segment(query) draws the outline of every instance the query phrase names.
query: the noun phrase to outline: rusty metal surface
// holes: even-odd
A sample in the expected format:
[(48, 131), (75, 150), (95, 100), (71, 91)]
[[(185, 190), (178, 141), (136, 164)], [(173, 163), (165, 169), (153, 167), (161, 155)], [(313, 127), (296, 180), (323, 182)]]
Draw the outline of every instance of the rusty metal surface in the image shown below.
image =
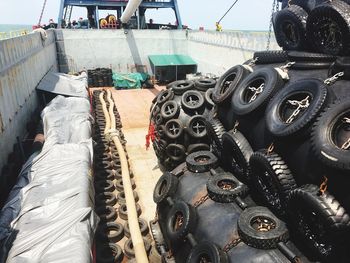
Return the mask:
[(17, 136), (21, 138), (24, 136), (26, 123), (37, 106), (37, 100), (35, 92), (35, 88), (42, 78), (50, 69), (57, 70), (55, 38), (53, 31), (48, 31), (48, 38), (43, 42), (39, 33), (35, 33), (4, 40), (0, 40), (0, 150), (0, 172), (7, 159), (7, 155), (11, 152)]

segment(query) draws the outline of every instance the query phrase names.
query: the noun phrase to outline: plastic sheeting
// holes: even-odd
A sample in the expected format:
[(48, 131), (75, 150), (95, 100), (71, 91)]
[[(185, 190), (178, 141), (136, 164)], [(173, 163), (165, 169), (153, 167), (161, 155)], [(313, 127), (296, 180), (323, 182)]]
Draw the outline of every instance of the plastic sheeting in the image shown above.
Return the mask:
[(145, 73), (137, 73), (123, 74), (119, 74), (114, 72), (112, 77), (115, 88), (123, 88), (132, 89), (141, 88), (143, 82), (145, 82), (149, 77), (149, 75)]
[(87, 75), (84, 71), (79, 76), (67, 75), (69, 74), (49, 72), (41, 81), (37, 88), (39, 90), (45, 91), (59, 95), (63, 95), (67, 96), (88, 98), (87, 86), (88, 88)]
[(93, 212), (94, 202), (94, 194), (91, 174), (92, 152), (91, 125), (89, 111), (89, 103), (87, 99), (79, 98), (65, 98), (59, 95), (42, 111), (42, 118), (44, 122), (45, 143), (41, 153), (34, 153), (22, 168), (18, 182), (11, 192), (7, 202), (0, 214), (0, 262), (92, 262), (91, 250), (94, 234), (98, 221), (98, 216)]

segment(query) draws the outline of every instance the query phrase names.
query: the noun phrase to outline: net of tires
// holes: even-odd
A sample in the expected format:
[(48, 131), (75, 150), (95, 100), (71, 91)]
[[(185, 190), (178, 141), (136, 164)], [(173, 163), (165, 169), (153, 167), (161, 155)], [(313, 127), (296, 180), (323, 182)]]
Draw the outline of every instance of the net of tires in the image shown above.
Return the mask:
[(219, 78), (212, 92), (213, 109), (206, 117), (206, 129), (211, 152), (196, 151), (187, 155), (186, 161), (161, 177), (154, 191), (154, 200), (157, 204), (158, 218), (151, 225), (160, 251), (166, 255), (170, 251), (178, 262), (349, 262), (350, 226), (350, 193), (348, 189), (350, 184), (350, 99), (348, 90), (350, 86), (349, 64), (349, 20), (350, 8), (347, 1), (291, 1), (287, 7), (274, 14), (274, 28), (277, 41), (283, 50), (255, 52), (253, 58), (242, 65), (233, 66)]
[[(99, 215), (100, 221), (95, 235), (96, 253), (96, 262), (107, 263), (122, 262), (126, 259), (133, 260), (135, 256), (128, 223), (128, 215), (122, 178), (121, 165), (117, 150), (113, 142), (106, 140), (104, 134), (104, 130), (106, 123), (101, 104), (99, 100), (100, 91), (93, 92), (93, 104), (95, 119), (94, 134), (93, 138), (96, 143), (94, 149), (94, 177), (95, 199), (95, 212)], [(139, 222), (141, 233), (144, 237), (144, 241), (146, 252), (149, 253), (151, 249), (151, 238), (149, 231), (148, 223), (143, 219), (139, 217)], [(125, 149), (126, 141), (122, 132), (121, 127), (120, 115), (116, 109), (113, 110), (116, 117), (116, 125), (123, 146)], [(136, 202), (139, 200), (136, 190), (135, 180), (131, 179), (132, 188), (134, 189), (134, 197)], [(137, 214), (138, 216), (142, 213), (140, 205), (136, 203)]]
[(150, 111), (150, 125), (153, 129), (153, 137), (152, 144), (159, 161), (167, 170), (175, 168), (179, 164), (183, 162), (188, 154), (200, 150), (209, 150), (209, 143), (206, 126), (206, 118), (209, 114), (214, 104), (211, 98), (213, 90), (216, 84), (216, 80), (209, 78), (205, 78), (194, 81), (190, 81), (184, 80), (171, 83), (154, 98)]
[(88, 83), (89, 87), (109, 87), (113, 86), (112, 71), (110, 68), (95, 68), (97, 69), (89, 70), (88, 71)]

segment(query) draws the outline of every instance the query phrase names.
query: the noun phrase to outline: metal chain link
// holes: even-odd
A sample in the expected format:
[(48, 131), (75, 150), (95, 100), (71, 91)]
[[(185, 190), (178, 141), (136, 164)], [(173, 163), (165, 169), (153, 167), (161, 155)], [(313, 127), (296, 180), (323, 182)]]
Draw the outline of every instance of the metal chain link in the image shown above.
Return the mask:
[(280, 67), (280, 69), (281, 69), (285, 72), (287, 72), (289, 68), (293, 66), (296, 62), (288, 62), (288, 63)]
[(268, 148), (267, 150), (267, 154), (270, 155), (274, 150), (274, 143), (272, 142)]
[(326, 85), (330, 85), (337, 81), (338, 79), (344, 75), (344, 72), (340, 72), (338, 73), (337, 73), (333, 76), (325, 80), (324, 82)]
[(270, 21), (269, 28), (267, 44), (266, 50), (268, 51), (270, 48), (271, 38), (272, 32), (273, 20), (273, 16), (274, 12), (278, 10), (278, 5), (279, 5), (277, 0), (274, 0), (272, 6)]
[(264, 89), (265, 85), (265, 83), (262, 83), (258, 88), (252, 87), (248, 87), (248, 89), (252, 91), (253, 92), (254, 92), (253, 96), (251, 98), (248, 103), (251, 103), (257, 99), (258, 95), (262, 93)]
[(202, 197), (198, 200), (195, 202), (193, 206), (196, 208), (203, 204), (205, 202), (209, 199), (209, 195), (207, 193), (206, 195)]
[(294, 100), (288, 100), (288, 104), (289, 103), (294, 106), (298, 105), (297, 107), (292, 114), (287, 120), (286, 123), (288, 124), (292, 123), (295, 119), (300, 113), (302, 109), (306, 109), (310, 106), (309, 97), (311, 96), (307, 96), (306, 98), (300, 101)]
[(232, 240), (224, 246), (222, 250), (226, 253), (230, 250), (235, 247), (241, 242), (243, 241), (238, 237), (238, 238)]

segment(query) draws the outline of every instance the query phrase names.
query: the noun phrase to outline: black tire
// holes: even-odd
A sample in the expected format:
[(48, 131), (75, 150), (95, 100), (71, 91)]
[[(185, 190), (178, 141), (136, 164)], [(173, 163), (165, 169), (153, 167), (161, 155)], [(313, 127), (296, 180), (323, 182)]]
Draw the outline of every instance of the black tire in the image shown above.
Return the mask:
[(95, 184), (95, 189), (96, 187), (97, 192), (103, 193), (104, 192), (113, 192), (115, 190), (115, 186), (113, 182), (114, 181), (108, 180), (102, 181), (101, 179), (101, 181), (97, 181)]
[(180, 137), (183, 133), (184, 128), (182, 123), (181, 120), (177, 119), (173, 119), (166, 122), (165, 127), (165, 134), (168, 138), (172, 139), (176, 139)]
[(188, 154), (189, 154), (200, 151), (208, 151), (210, 150), (210, 146), (208, 144), (202, 143), (199, 143), (195, 144), (190, 144), (187, 148), (187, 150)]
[(163, 118), (161, 114), (159, 112), (158, 115), (157, 113), (155, 117), (154, 120), (155, 118), (155, 123), (157, 126), (162, 124), (163, 122)]
[(216, 245), (208, 241), (205, 241), (198, 244), (194, 247), (192, 249), (186, 261), (186, 263), (210, 262), (213, 263), (228, 263), (229, 261), (227, 254), (216, 246)]
[(159, 179), (154, 189), (153, 196), (153, 201), (158, 204), (164, 203), (168, 197), (172, 197), (176, 192), (178, 186), (179, 180), (177, 177), (168, 172), (165, 172)]
[[(122, 191), (118, 193), (117, 198), (118, 204), (121, 205), (126, 203), (125, 195), (124, 191)], [(133, 193), (135, 201), (136, 203), (139, 199), (139, 197), (136, 191), (133, 191)]]
[(179, 80), (181, 81), (176, 81), (168, 85), (173, 91), (176, 95), (180, 95), (189, 90), (192, 90), (194, 87), (194, 83), (193, 81), (183, 80)]
[(240, 180), (245, 183), (249, 182), (248, 172), (250, 156), (254, 153), (249, 143), (242, 133), (237, 130), (231, 130), (231, 131), (224, 133), (222, 137), (223, 148), (222, 153), (222, 161), (224, 166), (231, 172)]
[[(133, 240), (129, 239), (125, 242), (124, 246), (125, 256), (130, 259), (134, 258), (135, 256), (135, 252), (133, 246), (132, 241)], [(151, 249), (151, 245), (150, 241), (146, 238), (143, 238), (144, 244), (145, 249), (147, 254), (148, 255)]]
[(276, 40), (279, 46), (286, 50), (305, 50), (308, 45), (306, 37), (306, 21), (308, 17), (307, 13), (304, 9), (296, 5), (292, 5), (278, 12), (275, 17), (273, 25), (274, 25), (274, 29)]
[(195, 152), (187, 156), (186, 161), (187, 168), (192, 172), (199, 173), (207, 172), (208, 171), (213, 168), (216, 168), (218, 165), (218, 161), (217, 157), (210, 152), (208, 151), (198, 151), (200, 152)]
[(287, 51), (281, 50), (273, 50), (269, 51), (260, 51), (254, 52), (253, 58), (256, 60), (255, 64), (266, 64), (283, 63), (288, 61), (288, 55)]
[(210, 139), (214, 154), (221, 156), (222, 148), (223, 148), (222, 143), (222, 136), (226, 131), (223, 125), (220, 121), (219, 119), (214, 118), (210, 118), (205, 121), (207, 121), (206, 124), (207, 131), (209, 138)]
[(222, 104), (230, 100), (232, 96), (233, 93), (239, 84), (250, 72), (245, 67), (241, 65), (238, 65), (231, 68), (222, 75), (217, 82), (212, 96), (212, 100), (217, 104)]
[(296, 188), (297, 186), (293, 176), (287, 165), (279, 155), (275, 153), (268, 154), (264, 150), (253, 153), (249, 162), (250, 168), (249, 173), (250, 181), (255, 188), (259, 197), (259, 200), (267, 206), (279, 216), (284, 216), (286, 211), (286, 204), (289, 198), (290, 192)]
[(248, 187), (242, 183), (231, 174), (229, 173), (221, 173), (209, 178), (207, 182), (207, 189), (209, 197), (213, 200), (217, 202), (224, 203), (230, 203), (234, 202), (237, 197), (245, 197), (248, 191)]
[(200, 91), (204, 91), (204, 92), (208, 90), (209, 89), (214, 88), (216, 84), (216, 80), (209, 78), (202, 78), (195, 81), (195, 85), (196, 89)]
[[(148, 224), (144, 219), (140, 218), (138, 218), (139, 225), (141, 234), (142, 236), (146, 236), (149, 233), (149, 229)], [(129, 227), (128, 222), (125, 222), (124, 227), (124, 233), (127, 238), (130, 238), (130, 231)]]
[[(272, 249), (276, 248), (279, 242), (285, 242), (289, 239), (289, 234), (284, 222), (275, 217), (272, 212), (265, 207), (258, 207), (251, 207), (244, 210), (241, 214), (238, 220), (237, 227), (238, 225), (238, 232), (242, 240), (247, 244), (253, 247), (260, 249)], [(259, 224), (259, 219), (261, 223), (260, 225), (261, 229), (256, 225)]]
[[(333, 1), (329, 4), (323, 4), (316, 7), (310, 14), (307, 20), (307, 36), (314, 49), (318, 52), (333, 55), (344, 55), (349, 54), (350, 38), (350, 27), (348, 14), (350, 11), (349, 5), (341, 1)], [(333, 34), (331, 41), (329, 41), (331, 32)]]
[[(127, 220), (128, 218), (127, 208), (126, 204), (121, 204), (119, 207), (118, 211), (119, 213), (119, 217), (124, 220)], [(140, 216), (142, 212), (140, 205), (137, 202), (136, 205), (137, 215)]]
[(119, 245), (111, 243), (107, 243), (109, 244), (99, 244), (97, 247), (97, 262), (105, 263), (109, 263), (113, 262), (116, 263), (120, 263), (123, 261), (124, 255), (122, 248)]
[[(119, 191), (123, 191), (124, 190), (123, 181), (122, 179), (119, 179), (117, 180), (115, 185), (117, 190)], [(132, 189), (134, 190), (136, 187), (135, 181), (132, 178), (131, 181)]]
[(160, 139), (161, 138), (164, 137), (165, 133), (165, 126), (163, 125), (157, 125), (156, 129), (157, 135)]
[(109, 206), (114, 206), (117, 202), (117, 200), (113, 192), (105, 192), (98, 194), (96, 197), (96, 202), (98, 206), (108, 205)]
[(325, 260), (328, 262), (338, 262), (336, 261), (329, 261), (332, 257), (336, 258), (338, 253), (343, 249), (348, 250), (350, 223), (350, 219), (344, 208), (339, 203), (335, 198), (326, 191), (323, 195), (319, 193), (319, 187), (314, 185), (305, 185), (292, 191), (290, 197), (288, 204), (289, 218), (292, 224), (293, 229), (297, 235), (301, 237), (305, 246), (317, 255), (320, 260)]
[(179, 107), (176, 101), (175, 100), (171, 100), (166, 102), (162, 105), (160, 113), (163, 118), (163, 119), (167, 119), (176, 118), (179, 112)]
[[(272, 135), (279, 137), (283, 137), (293, 135), (297, 133), (300, 133), (308, 128), (316, 118), (326, 102), (327, 94), (327, 90), (326, 86), (322, 81), (315, 79), (304, 79), (292, 83), (278, 92), (270, 102), (266, 110), (265, 116), (267, 128)], [(291, 103), (297, 103), (302, 101), (305, 100), (305, 103), (303, 104), (306, 108), (299, 113), (294, 120), (290, 119), (294, 111), (298, 108), (298, 104), (293, 106)], [(307, 101), (309, 105), (307, 108)], [(304, 99), (308, 98), (308, 100)]]
[(194, 138), (202, 138), (206, 136), (207, 135), (206, 126), (206, 122), (205, 118), (201, 115), (197, 115), (193, 116), (189, 119), (187, 127), (187, 131), (190, 136)]
[(103, 241), (107, 240), (112, 243), (116, 243), (120, 241), (124, 236), (124, 232), (123, 227), (120, 223), (111, 222), (103, 223), (103, 221), (100, 225), (99, 223), (96, 233), (97, 238), (101, 241)]
[[(168, 213), (166, 221), (166, 230), (169, 238), (171, 242), (175, 245), (183, 241), (187, 234), (192, 233), (195, 229), (197, 222), (197, 216), (195, 208), (188, 204), (182, 201), (177, 201)], [(177, 220), (181, 220), (181, 225), (176, 225), (178, 224)]]
[[(245, 115), (255, 113), (263, 112), (265, 107), (269, 101), (274, 95), (277, 91), (283, 87), (284, 82), (278, 72), (274, 68), (270, 67), (266, 67), (257, 70), (252, 73), (246, 78), (242, 82), (237, 88), (232, 97), (232, 110), (238, 115)], [(254, 99), (255, 92), (249, 89), (252, 88), (258, 88), (263, 87), (262, 93), (258, 94), (255, 100)]]
[(180, 144), (172, 144), (174, 143), (170, 144), (166, 147), (166, 152), (169, 158), (174, 161), (177, 162), (179, 162), (185, 159), (186, 155), (186, 150), (184, 146)]
[(310, 13), (311, 11), (315, 6), (317, 1), (313, 1), (297, 0), (292, 0), (288, 3), (291, 5), (297, 5), (304, 9), (307, 13)]
[(184, 110), (188, 110), (193, 111), (200, 109), (202, 107), (204, 103), (204, 99), (202, 95), (199, 91), (193, 90), (188, 90), (190, 91), (186, 91), (182, 96), (181, 101), (181, 105), (183, 106)]
[(335, 61), (336, 60), (336, 56), (327, 54), (319, 53), (315, 53), (300, 51), (288, 51), (287, 54), (288, 54), (287, 58), (289, 61), (298, 62), (313, 62), (317, 63), (324, 62), (329, 62), (331, 63)]
[(205, 92), (205, 100), (210, 107), (214, 106), (215, 105), (213, 100), (212, 98), (214, 90), (213, 88), (209, 89)]
[(167, 101), (172, 99), (174, 96), (174, 94), (172, 90), (163, 90), (158, 94), (157, 99), (157, 104), (161, 105), (162, 104)]
[(344, 122), (345, 118), (350, 118), (350, 101), (348, 100), (343, 100), (337, 101), (326, 109), (318, 119), (313, 129), (311, 138), (312, 148), (314, 155), (325, 164), (328, 166), (343, 170), (350, 170), (350, 159), (349, 150), (342, 149), (342, 147), (350, 137), (349, 130), (349, 123)]
[(106, 221), (110, 222), (114, 221), (117, 217), (117, 214), (114, 208), (115, 207), (109, 206), (100, 206), (96, 208), (96, 212), (98, 215), (101, 221), (106, 222)]
[(310, 70), (325, 69), (329, 69), (332, 65), (334, 63), (330, 62), (296, 62), (292, 67), (292, 69), (297, 70)]

